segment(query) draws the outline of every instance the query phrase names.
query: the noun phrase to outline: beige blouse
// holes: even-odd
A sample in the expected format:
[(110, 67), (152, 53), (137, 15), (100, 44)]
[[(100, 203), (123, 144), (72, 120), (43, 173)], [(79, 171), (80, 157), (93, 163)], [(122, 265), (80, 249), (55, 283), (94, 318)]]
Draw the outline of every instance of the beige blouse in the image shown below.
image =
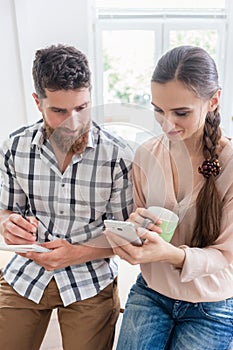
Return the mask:
[(178, 203), (173, 186), (173, 177), (169, 152), (169, 142), (165, 135), (148, 140), (139, 147), (135, 156), (133, 169), (134, 195), (135, 207), (163, 206), (177, 213), (179, 217), (179, 223), (171, 242), (174, 246), (186, 245), (186, 257), (182, 270), (176, 268), (172, 265), (162, 262), (142, 264), (141, 271), (149, 287), (164, 295), (175, 299), (193, 302), (212, 301), (219, 301), (233, 296), (233, 145), (229, 140), (219, 155), (219, 161), (222, 168), (220, 174), (216, 179), (216, 184), (220, 197), (224, 204), (221, 227), (221, 233), (214, 245), (204, 248), (189, 248), (196, 214), (195, 204), (196, 198), (205, 180), (200, 173), (200, 183), (193, 185), (193, 169), (188, 154), (185, 149), (178, 161), (182, 163), (183, 169), (182, 174), (178, 174), (180, 181), (179, 187), (181, 193), (184, 186), (190, 189)]

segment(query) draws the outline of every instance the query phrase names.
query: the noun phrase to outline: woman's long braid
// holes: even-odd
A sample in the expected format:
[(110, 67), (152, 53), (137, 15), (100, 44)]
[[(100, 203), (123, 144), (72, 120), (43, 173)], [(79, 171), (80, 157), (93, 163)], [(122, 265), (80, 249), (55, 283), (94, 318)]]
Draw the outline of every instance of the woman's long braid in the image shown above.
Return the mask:
[(222, 206), (215, 183), (215, 178), (219, 173), (221, 169), (218, 159), (218, 153), (219, 141), (221, 137), (220, 120), (220, 115), (217, 107), (216, 111), (207, 113), (204, 129), (203, 140), (203, 149), (204, 161), (198, 170), (205, 178), (205, 182), (197, 198), (196, 205), (197, 210), (196, 221), (191, 242), (191, 246), (196, 247), (204, 247), (212, 244), (216, 240), (220, 233), (220, 224), (222, 212)]

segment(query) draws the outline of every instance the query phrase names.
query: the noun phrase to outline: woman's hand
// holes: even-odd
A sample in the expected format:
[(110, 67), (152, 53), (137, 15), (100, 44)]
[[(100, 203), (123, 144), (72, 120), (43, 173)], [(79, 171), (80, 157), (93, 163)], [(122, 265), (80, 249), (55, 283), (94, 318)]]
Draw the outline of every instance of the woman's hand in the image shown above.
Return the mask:
[(139, 236), (143, 239), (144, 243), (141, 247), (136, 247), (129, 243), (125, 240), (118, 236), (107, 230), (106, 229), (105, 234), (111, 245), (114, 253), (131, 264), (133, 265), (140, 264), (155, 262), (166, 262), (172, 264), (177, 267), (182, 267), (185, 258), (185, 254), (184, 250), (176, 247), (169, 243), (168, 243), (161, 238), (158, 233), (139, 228), (138, 231)]
[(159, 234), (163, 232), (162, 231), (160, 227), (157, 225), (161, 224), (161, 220), (152, 213), (147, 209), (143, 208), (137, 208), (136, 211), (130, 214), (128, 221), (130, 221), (134, 223), (136, 227), (143, 227), (152, 231), (159, 233)]

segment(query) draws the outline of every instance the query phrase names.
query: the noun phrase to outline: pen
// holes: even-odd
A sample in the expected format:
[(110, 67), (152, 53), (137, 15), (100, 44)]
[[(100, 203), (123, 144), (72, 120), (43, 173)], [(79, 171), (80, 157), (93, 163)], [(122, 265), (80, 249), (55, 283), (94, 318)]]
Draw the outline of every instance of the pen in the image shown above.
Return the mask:
[(16, 205), (16, 206), (18, 210), (22, 217), (28, 221), (30, 221), (26, 218), (25, 211), (24, 213), (17, 202)]
[[(47, 228), (43, 222), (38, 218), (35, 216), (34, 216), (42, 225), (46, 230), (46, 232), (48, 232), (48, 237), (50, 240), (51, 241), (58, 239), (59, 238), (55, 236), (50, 233), (47, 229)], [(16, 204), (16, 208), (17, 206), (18, 211), (23, 218), (28, 221), (30, 221), (26, 218), (25, 211), (24, 213), (17, 202)]]
[[(27, 218), (25, 214), (25, 210), (24, 213), (17, 202), (16, 201), (16, 206), (18, 210), (18, 211), (23, 218), (29, 222), (30, 222)], [(36, 236), (36, 233), (31, 232), (32, 235)]]

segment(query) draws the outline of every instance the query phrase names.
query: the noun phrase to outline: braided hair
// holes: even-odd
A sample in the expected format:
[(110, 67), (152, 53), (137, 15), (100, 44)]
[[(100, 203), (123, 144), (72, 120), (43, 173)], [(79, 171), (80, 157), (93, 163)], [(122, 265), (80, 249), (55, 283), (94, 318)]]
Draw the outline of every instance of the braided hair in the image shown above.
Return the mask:
[[(215, 179), (221, 169), (218, 160), (218, 153), (219, 143), (221, 136), (219, 107), (215, 111), (207, 113), (204, 127), (202, 147), (204, 162), (197, 170), (204, 176), (205, 181), (196, 199), (196, 217), (191, 242), (191, 247), (205, 247), (212, 244), (216, 240), (220, 233), (220, 224), (222, 213), (222, 205), (215, 183)], [(220, 88), (218, 81), (218, 74), (215, 62), (205, 50), (199, 47), (191, 46), (179, 46), (165, 53), (159, 60), (152, 76), (152, 81), (163, 84), (172, 80), (177, 80), (181, 82), (199, 97), (209, 101)]]
[[(208, 112), (205, 121), (203, 137), (203, 153), (205, 161), (203, 163), (202, 167), (199, 167), (199, 172), (203, 174), (206, 179), (202, 188), (198, 195), (196, 203), (197, 215), (195, 225), (191, 242), (191, 246), (204, 247), (212, 244), (216, 240), (220, 233), (220, 226), (222, 211), (222, 203), (220, 200), (215, 184), (215, 176), (219, 174), (220, 168), (218, 157), (217, 148), (221, 135), (221, 131), (219, 126), (220, 122), (220, 115), (217, 107), (217, 109), (213, 112)], [(208, 161), (212, 167), (212, 164), (216, 164), (216, 174), (213, 173), (214, 169), (206, 176), (203, 168)]]

